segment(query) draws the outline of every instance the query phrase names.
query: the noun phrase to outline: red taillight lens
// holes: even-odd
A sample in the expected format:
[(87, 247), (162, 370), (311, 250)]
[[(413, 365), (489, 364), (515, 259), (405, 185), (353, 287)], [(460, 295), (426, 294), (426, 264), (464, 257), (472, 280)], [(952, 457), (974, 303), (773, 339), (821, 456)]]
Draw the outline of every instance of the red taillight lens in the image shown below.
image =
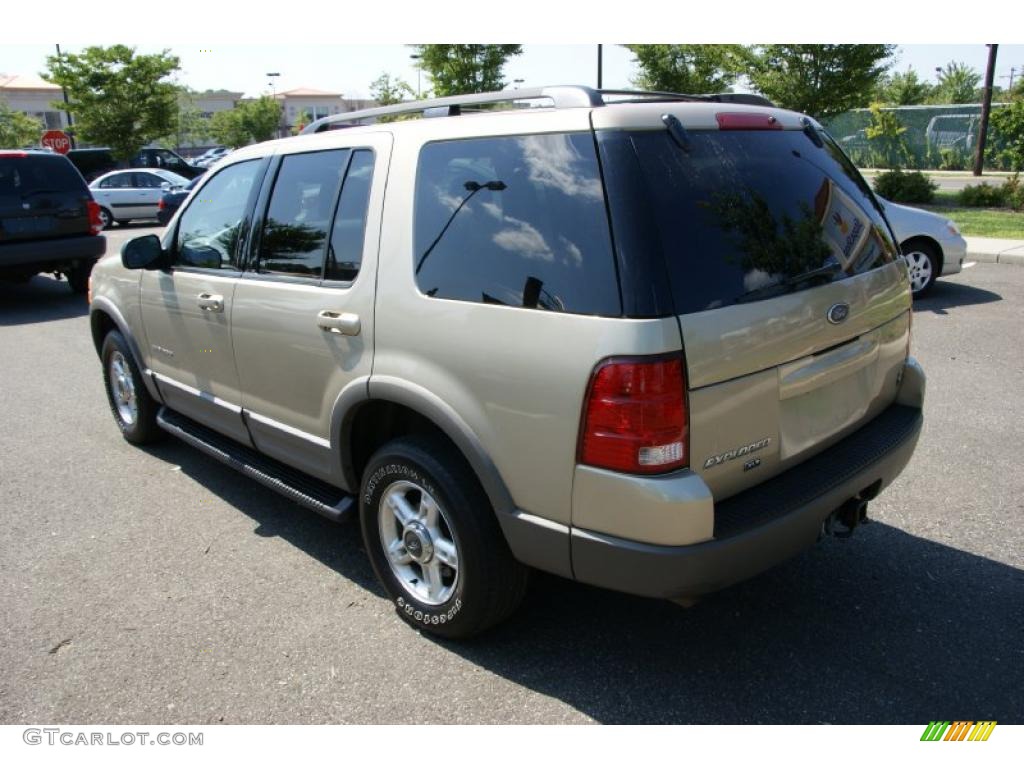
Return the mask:
[(162, 196), (158, 204), (158, 209), (163, 211), (166, 207), (165, 201), (163, 197)]
[(683, 365), (681, 358), (660, 358), (649, 360), (610, 360), (599, 365), (592, 376), (587, 397), (579, 452), (580, 463), (617, 471), (646, 474), (667, 472), (688, 465), (688, 423)]
[(102, 231), (103, 225), (100, 213), (100, 206), (93, 200), (89, 200), (87, 203), (88, 216), (90, 229), (90, 234), (97, 235)]
[(756, 112), (724, 112), (715, 114), (720, 130), (781, 130), (784, 128), (773, 115)]

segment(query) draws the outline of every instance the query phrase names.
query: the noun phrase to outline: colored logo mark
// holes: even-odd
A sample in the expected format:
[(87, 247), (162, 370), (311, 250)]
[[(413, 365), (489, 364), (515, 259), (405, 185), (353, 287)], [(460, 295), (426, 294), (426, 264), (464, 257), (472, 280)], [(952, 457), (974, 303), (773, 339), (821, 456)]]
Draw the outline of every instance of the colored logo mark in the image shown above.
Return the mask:
[(995, 721), (931, 721), (926, 728), (920, 740), (925, 741), (987, 741), (998, 722)]

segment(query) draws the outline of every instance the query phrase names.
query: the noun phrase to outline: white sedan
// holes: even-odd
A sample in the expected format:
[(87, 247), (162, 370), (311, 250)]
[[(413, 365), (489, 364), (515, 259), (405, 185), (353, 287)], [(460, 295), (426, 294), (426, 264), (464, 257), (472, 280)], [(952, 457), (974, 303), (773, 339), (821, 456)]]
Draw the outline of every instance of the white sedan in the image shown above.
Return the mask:
[(879, 197), (887, 218), (899, 243), (910, 274), (912, 292), (915, 297), (922, 296), (932, 288), (937, 277), (959, 273), (967, 252), (966, 242), (953, 221), (937, 214), (891, 202)]
[(127, 169), (109, 172), (97, 178), (89, 185), (94, 199), (100, 205), (100, 216), (104, 229), (116, 222), (126, 222), (133, 219), (156, 219), (162, 194), (168, 190), (185, 186), (189, 180), (175, 173), (161, 169)]

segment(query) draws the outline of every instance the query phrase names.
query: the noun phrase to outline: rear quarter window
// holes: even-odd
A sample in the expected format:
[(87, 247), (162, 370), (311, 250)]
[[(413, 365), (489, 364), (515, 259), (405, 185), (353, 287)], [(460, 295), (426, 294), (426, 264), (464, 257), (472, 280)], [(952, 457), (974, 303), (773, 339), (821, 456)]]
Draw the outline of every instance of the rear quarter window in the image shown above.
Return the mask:
[(592, 134), (530, 135), (445, 141), (428, 144), (421, 151), (416, 179), (413, 270), (419, 288), (426, 296), (559, 312), (616, 316), (622, 314), (601, 178)]

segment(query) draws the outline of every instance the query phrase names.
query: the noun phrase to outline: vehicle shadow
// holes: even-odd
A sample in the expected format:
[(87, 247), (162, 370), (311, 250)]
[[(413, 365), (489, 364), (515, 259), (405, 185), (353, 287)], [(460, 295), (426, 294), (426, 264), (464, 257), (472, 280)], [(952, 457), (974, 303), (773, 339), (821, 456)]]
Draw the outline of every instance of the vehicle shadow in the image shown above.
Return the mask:
[[(849, 540), (825, 539), (818, 547), (754, 579), (704, 599), (692, 608), (610, 592), (535, 572), (524, 606), (507, 622), (469, 643), (432, 639), (438, 646), (514, 683), (563, 702), (601, 723), (924, 723), (937, 719), (992, 719), (1004, 723), (1024, 720), (1024, 571), (913, 535), (874, 521)], [(145, 449), (159, 459), (178, 464), (187, 475), (258, 523), (257, 535), (281, 537), (376, 596), (382, 596), (363, 549), (358, 524), (335, 525), (232, 472), (214, 460), (172, 439)]]
[(182, 472), (208, 491), (218, 496), (257, 523), (254, 534), (264, 537), (280, 537), (363, 588), (379, 596), (383, 596), (362, 545), (361, 535), (357, 521), (341, 524), (330, 521), (233, 471), (214, 459), (175, 439), (168, 438), (160, 442), (142, 447), (145, 452), (163, 461), (180, 466)]
[(828, 539), (811, 551), (759, 577), (712, 596), (690, 609), (584, 587), (551, 577), (537, 579), (522, 612), (475, 644), (441, 644), (493, 673), (562, 701), (603, 723), (923, 723), (939, 718), (994, 719), (1003, 723), (1024, 721), (1024, 572), (875, 522), (847, 541)]
[(27, 282), (19, 283), (0, 281), (0, 326), (11, 326), (67, 319), (87, 315), (89, 308), (84, 295), (76, 295), (71, 293), (66, 280), (56, 280), (51, 276), (37, 275)]
[(947, 314), (947, 310), (951, 308), (990, 303), (1002, 300), (1002, 296), (994, 292), (964, 284), (950, 281), (937, 280), (928, 296), (914, 300), (912, 308), (916, 311), (929, 311), (939, 314)]

